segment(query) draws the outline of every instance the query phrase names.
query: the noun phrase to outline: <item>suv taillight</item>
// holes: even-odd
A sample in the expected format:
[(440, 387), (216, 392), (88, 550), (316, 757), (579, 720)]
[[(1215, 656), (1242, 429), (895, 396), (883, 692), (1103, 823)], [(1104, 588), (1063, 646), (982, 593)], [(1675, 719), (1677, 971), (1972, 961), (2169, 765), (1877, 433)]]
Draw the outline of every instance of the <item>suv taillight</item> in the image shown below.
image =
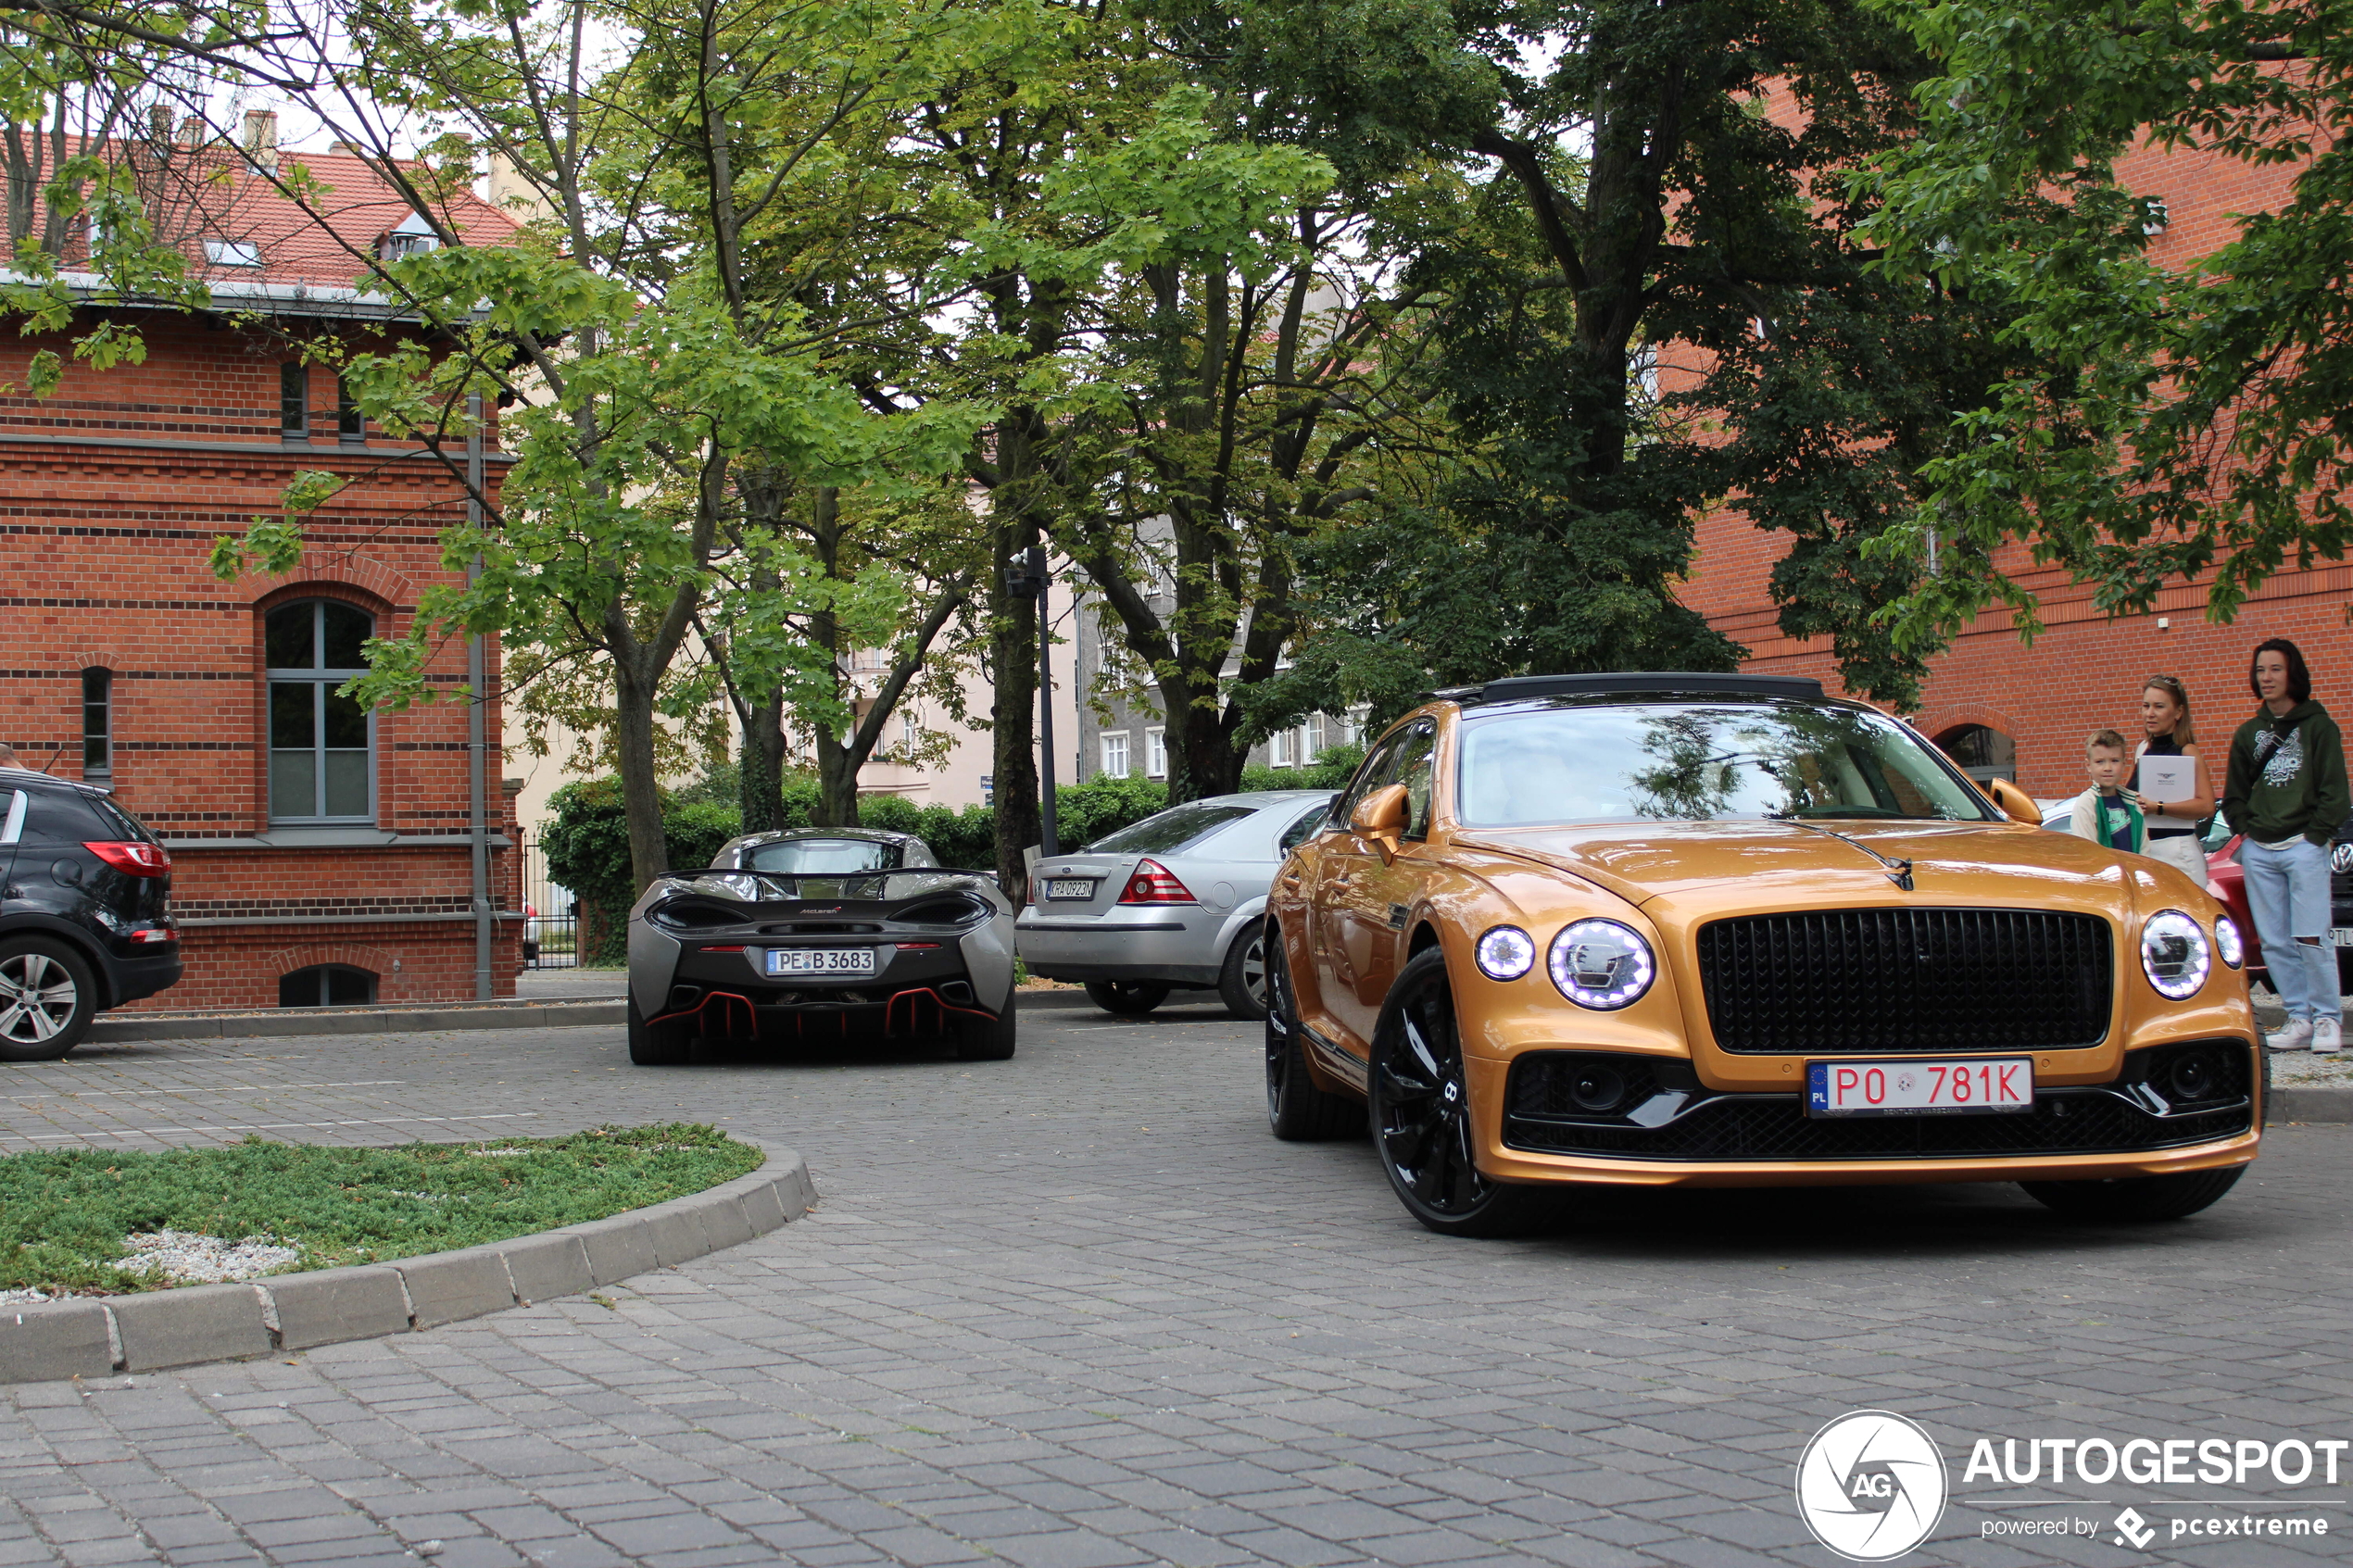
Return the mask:
[(1145, 858), (1139, 864), (1126, 884), (1118, 901), (1122, 905), (1193, 903), (1195, 899), (1179, 879), (1153, 860)]
[(168, 853), (157, 845), (137, 841), (85, 841), (82, 847), (97, 856), (110, 867), (128, 875), (139, 877), (161, 876), (170, 873), (171, 862)]

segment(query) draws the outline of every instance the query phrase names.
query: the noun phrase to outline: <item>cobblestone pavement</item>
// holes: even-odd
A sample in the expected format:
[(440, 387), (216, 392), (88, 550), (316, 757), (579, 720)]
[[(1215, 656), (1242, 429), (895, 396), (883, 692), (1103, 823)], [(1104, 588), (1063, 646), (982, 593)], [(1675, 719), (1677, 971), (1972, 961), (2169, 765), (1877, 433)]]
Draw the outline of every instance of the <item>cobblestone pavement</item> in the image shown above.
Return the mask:
[[(2145, 1231), (2066, 1224), (2006, 1187), (1670, 1195), (1606, 1199), (1553, 1236), (1517, 1243), (1448, 1242), (1412, 1226), (1387, 1194), (1365, 1144), (1282, 1147), (1264, 1133), (1253, 1033), (1202, 1007), (1118, 1022), (1063, 996), (1037, 1001), (1014, 1061), (962, 1065), (942, 1054), (743, 1056), (674, 1071), (629, 1069), (617, 1029), (123, 1044), (0, 1076), (0, 1148), (266, 1136), (357, 1142), (552, 1133), (603, 1122), (693, 1117), (808, 1156), (824, 1202), (807, 1223), (626, 1286), (391, 1340), (163, 1375), (0, 1389), (0, 1563), (249, 1562), (998, 1564), (1037, 1568), (1288, 1563), (1832, 1564), (1794, 1514), (1793, 1468), (1809, 1434), (1850, 1409), (1887, 1407), (1925, 1424), (1949, 1461), (1955, 1499), (1917, 1564), (2337, 1562), (2353, 1525), (2353, 1465), (2338, 1484), (2007, 1485), (1962, 1474), (1975, 1437), (2353, 1438), (2347, 1308), (2353, 1129), (2284, 1128), (2239, 1190), (2200, 1219)], [(2171, 1521), (2318, 1515), (2329, 1538), (2172, 1540)], [(2083, 1537), (1981, 1538), (1987, 1520), (2061, 1517), (2096, 1529)], [(2158, 1529), (2145, 1552), (2116, 1543), (2128, 1503)]]

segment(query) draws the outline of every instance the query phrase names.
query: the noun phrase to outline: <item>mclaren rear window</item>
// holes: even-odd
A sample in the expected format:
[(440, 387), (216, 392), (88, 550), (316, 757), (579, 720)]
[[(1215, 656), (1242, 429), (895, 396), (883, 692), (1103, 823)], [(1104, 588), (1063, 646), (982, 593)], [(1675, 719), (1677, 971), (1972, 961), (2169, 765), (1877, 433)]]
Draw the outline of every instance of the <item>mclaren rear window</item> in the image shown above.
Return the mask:
[(788, 875), (828, 875), (894, 870), (900, 866), (900, 848), (891, 843), (862, 839), (804, 838), (758, 845), (743, 850), (743, 869)]

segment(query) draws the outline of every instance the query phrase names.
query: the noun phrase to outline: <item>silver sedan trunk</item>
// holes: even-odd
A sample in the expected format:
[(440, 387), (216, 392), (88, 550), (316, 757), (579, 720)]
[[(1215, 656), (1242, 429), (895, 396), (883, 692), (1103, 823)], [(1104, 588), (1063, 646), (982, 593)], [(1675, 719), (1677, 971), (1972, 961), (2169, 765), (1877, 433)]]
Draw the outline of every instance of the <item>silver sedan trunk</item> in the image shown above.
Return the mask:
[(1031, 973), (1084, 984), (1098, 1005), (1120, 1013), (1148, 1012), (1176, 988), (1217, 989), (1229, 1010), (1245, 1019), (1264, 1016), (1264, 972), (1258, 936), (1267, 893), (1277, 869), (1294, 845), (1316, 829), (1334, 795), (1328, 791), (1270, 791), (1221, 796), (1175, 806), (1077, 850), (1038, 862), (1033, 873), (1032, 900), (1016, 920), (1017, 947)]

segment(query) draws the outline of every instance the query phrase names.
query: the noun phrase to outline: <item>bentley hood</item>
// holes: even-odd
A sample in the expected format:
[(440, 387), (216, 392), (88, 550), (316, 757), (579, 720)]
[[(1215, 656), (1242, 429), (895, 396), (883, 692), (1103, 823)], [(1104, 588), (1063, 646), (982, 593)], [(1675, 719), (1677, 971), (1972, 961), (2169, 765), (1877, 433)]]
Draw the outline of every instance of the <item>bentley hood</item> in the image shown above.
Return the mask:
[[(2074, 836), (2017, 824), (1840, 820), (1817, 825), (1771, 820), (1592, 823), (1559, 827), (1459, 830), (1454, 841), (1535, 861), (1583, 878), (1673, 923), (1750, 910), (1897, 905), (2072, 909), (2103, 913), (2118, 912), (2120, 893), (2132, 903), (2135, 885), (2154, 890), (2159, 876), (2179, 884), (2182, 896), (2199, 897), (2180, 873), (2155, 861), (2118, 854)], [(1912, 886), (1904, 890), (1896, 881), (1907, 861)]]

